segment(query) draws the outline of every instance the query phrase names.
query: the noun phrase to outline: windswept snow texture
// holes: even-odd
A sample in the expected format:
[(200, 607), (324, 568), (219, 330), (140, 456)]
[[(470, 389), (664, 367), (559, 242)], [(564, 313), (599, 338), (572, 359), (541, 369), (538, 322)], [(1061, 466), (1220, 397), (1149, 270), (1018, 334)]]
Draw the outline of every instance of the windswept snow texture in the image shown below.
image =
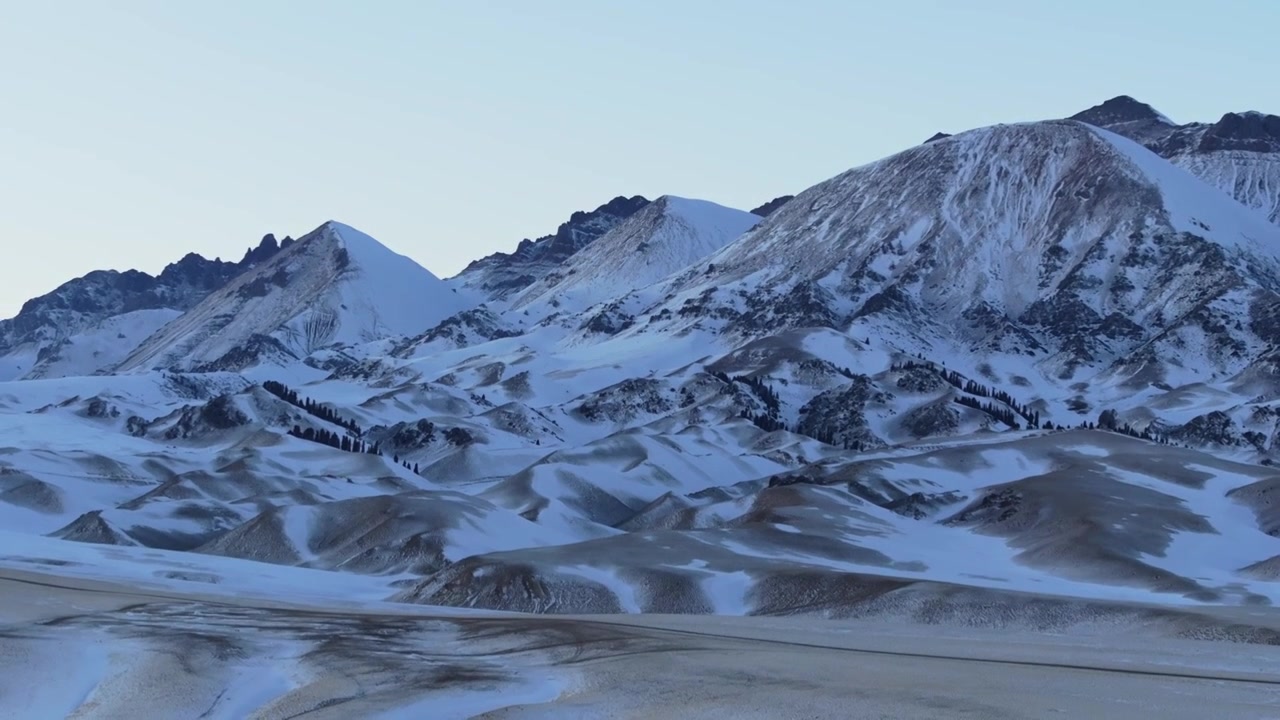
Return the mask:
[(944, 136), (820, 183), (756, 215), (698, 200), (621, 198), (510, 255), (490, 256), (447, 283), (352, 228), (333, 222), (259, 260), (193, 305), (81, 318), (59, 355), (45, 349), (40, 373), (0, 384), (0, 566), (226, 596), (306, 594), (325, 600), (545, 613), (659, 613), (852, 616), (1058, 632), (1115, 623), (1158, 629), (1158, 634), (1275, 642), (1272, 631), (1195, 614), (1210, 605), (1250, 612), (1280, 602), (1280, 515), (1273, 502), (1280, 478), (1280, 228), (1130, 136), (1177, 128), (1149, 107), (1129, 100), (1077, 119), (995, 126)]

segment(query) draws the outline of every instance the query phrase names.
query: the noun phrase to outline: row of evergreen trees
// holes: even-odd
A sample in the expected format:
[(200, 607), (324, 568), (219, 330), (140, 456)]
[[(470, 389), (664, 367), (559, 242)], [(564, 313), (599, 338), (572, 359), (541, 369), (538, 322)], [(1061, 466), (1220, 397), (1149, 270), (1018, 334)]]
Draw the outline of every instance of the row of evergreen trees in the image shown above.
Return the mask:
[(358, 438), (343, 435), (324, 429), (303, 428), (295, 424), (289, 432), (291, 436), (329, 446), (347, 452), (364, 453), (376, 455), (382, 454), (377, 443), (371, 444), (366, 443)]
[(987, 414), (1015, 430), (1021, 427), (1013, 410), (989, 401), (985, 403), (976, 398), (967, 396), (957, 396), (954, 401), (959, 404), (979, 410)]
[(777, 413), (780, 409), (780, 398), (772, 388), (761, 378), (741, 375), (731, 377), (721, 371), (716, 371), (711, 374), (727, 386), (733, 383), (741, 383), (752, 389), (754, 395), (761, 400), (770, 411)]
[(982, 397), (992, 398), (1004, 404), (1026, 420), (1029, 427), (1036, 428), (1041, 425), (1039, 412), (1031, 409), (1015, 400), (1010, 394), (1002, 390), (989, 387), (968, 379), (963, 388), (965, 392)]
[(340, 416), (335, 410), (328, 406), (299, 395), (296, 391), (289, 388), (282, 383), (274, 381), (267, 381), (262, 384), (264, 390), (313, 416), (344, 428), (358, 435), (363, 435), (364, 431), (355, 421)]
[(393, 455), (393, 460), (398, 463), (415, 474), (420, 474), (418, 464), (416, 463), (411, 464), (407, 461), (401, 461), (398, 455)]
[[(367, 454), (382, 456), (382, 452), (378, 443), (368, 443), (360, 438), (365, 432), (355, 421), (343, 417), (330, 407), (299, 395), (296, 391), (277, 381), (266, 381), (261, 386), (269, 393), (317, 418), (344, 428), (355, 436), (343, 435), (324, 429), (303, 428), (299, 425), (295, 424), (288, 434), (297, 438), (325, 445), (346, 452)], [(402, 460), (395, 454), (394, 461), (417, 474), (418, 466)]]
[(754, 378), (743, 376), (735, 376), (732, 381), (747, 385), (753, 392), (764, 404), (769, 412), (776, 415), (781, 410), (780, 399), (776, 392), (761, 378)]
[[(341, 435), (324, 429), (302, 428), (295, 424), (288, 434), (301, 439), (329, 446), (342, 451), (383, 456), (382, 452), (378, 443), (368, 444), (359, 439)], [(419, 469), (418, 464), (401, 460), (397, 454), (393, 456), (393, 461), (418, 475)]]
[(939, 377), (952, 386), (968, 394), (984, 398), (991, 398), (1007, 407), (1008, 411), (999, 408), (993, 403), (983, 403), (972, 398), (959, 397), (955, 399), (957, 403), (986, 412), (1012, 428), (1017, 429), (1021, 426), (1016, 419), (1007, 420), (1016, 414), (1024, 419), (1028, 428), (1036, 429), (1042, 427), (1040, 413), (1019, 402), (1010, 394), (1003, 390), (987, 386), (965, 377), (956, 371), (937, 367), (931, 362), (917, 362), (909, 360), (891, 364), (891, 370), (898, 371), (922, 368), (937, 373)]
[[(863, 451), (866, 447), (863, 442), (855, 441), (837, 442), (834, 429), (822, 429), (811, 432), (801, 432), (799, 426), (790, 427), (780, 419), (781, 405), (779, 396), (763, 378), (743, 376), (729, 376), (723, 372), (717, 371), (712, 375), (725, 384), (740, 383), (747, 386), (766, 408), (758, 414), (745, 409), (738, 416), (751, 422), (765, 432), (787, 431), (806, 436), (832, 446), (842, 447), (846, 450)], [(854, 374), (846, 368), (840, 372), (852, 379)]]
[(752, 413), (745, 409), (741, 412), (740, 417), (751, 422), (764, 431), (769, 432), (789, 429), (776, 415), (772, 416), (766, 413)]
[(839, 447), (845, 450), (860, 452), (869, 449), (867, 445), (861, 441), (853, 440), (837, 441), (834, 429), (827, 427), (823, 427), (806, 434), (810, 437), (821, 442), (834, 447)]

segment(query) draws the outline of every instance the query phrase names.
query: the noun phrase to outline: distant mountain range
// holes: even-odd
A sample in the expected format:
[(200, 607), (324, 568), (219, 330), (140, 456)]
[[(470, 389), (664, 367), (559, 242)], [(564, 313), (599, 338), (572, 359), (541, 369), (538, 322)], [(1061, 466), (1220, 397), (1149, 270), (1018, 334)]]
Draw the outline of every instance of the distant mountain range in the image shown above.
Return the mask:
[(944, 134), (745, 212), (700, 199), (619, 197), (444, 280), (353, 228), (330, 220), (295, 241), (266, 238), (237, 264), (188, 256), (159, 274), (95, 272), (30, 301), (0, 328), (0, 523), (34, 537), (188, 552), (201, 562), (259, 561), (377, 579), (389, 600), (541, 612), (819, 613), (828, 615), (949, 612), (961, 602), (1028, 613), (1014, 593), (1038, 593), (1071, 623), (1140, 603), (1249, 605), (1279, 602), (1280, 518), (1272, 506), (1280, 448), (1280, 117), (1249, 112), (1181, 126), (1140, 101), (1120, 96), (1071, 117)]

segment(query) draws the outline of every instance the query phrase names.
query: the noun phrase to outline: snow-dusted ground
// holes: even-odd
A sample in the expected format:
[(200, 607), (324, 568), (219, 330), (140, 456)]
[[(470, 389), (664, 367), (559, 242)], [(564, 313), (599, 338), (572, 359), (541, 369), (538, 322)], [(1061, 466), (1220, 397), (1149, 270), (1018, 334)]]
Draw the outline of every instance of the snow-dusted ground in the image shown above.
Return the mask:
[[(683, 718), (866, 717), (931, 718), (940, 716), (1131, 718), (1135, 713), (1170, 718), (1254, 718), (1268, 716), (1280, 691), (1273, 670), (1280, 657), (1273, 646), (1167, 639), (1148, 624), (1110, 622), (1066, 636), (945, 625), (924, 628), (892, 622), (828, 621), (805, 618), (683, 618), (672, 616), (557, 618), (406, 608), (331, 606), (322, 598), (266, 600), (140, 588), (0, 569), (0, 653), (9, 660), (0, 679), (0, 700), (23, 718), (116, 717), (286, 718), (444, 718), (679, 717)], [(1203, 626), (1261, 622), (1246, 613), (1204, 615)]]

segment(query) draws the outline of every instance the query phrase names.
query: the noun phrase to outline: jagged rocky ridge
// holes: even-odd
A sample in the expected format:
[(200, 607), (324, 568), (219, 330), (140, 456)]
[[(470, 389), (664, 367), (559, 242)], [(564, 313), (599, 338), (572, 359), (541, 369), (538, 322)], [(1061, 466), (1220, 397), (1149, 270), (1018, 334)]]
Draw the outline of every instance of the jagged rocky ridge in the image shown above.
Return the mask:
[(594, 306), (657, 282), (724, 247), (760, 221), (756, 215), (705, 201), (663, 196), (635, 214), (568, 260), (557, 270), (545, 276), (512, 298), (511, 309), (540, 318), (549, 314)]

